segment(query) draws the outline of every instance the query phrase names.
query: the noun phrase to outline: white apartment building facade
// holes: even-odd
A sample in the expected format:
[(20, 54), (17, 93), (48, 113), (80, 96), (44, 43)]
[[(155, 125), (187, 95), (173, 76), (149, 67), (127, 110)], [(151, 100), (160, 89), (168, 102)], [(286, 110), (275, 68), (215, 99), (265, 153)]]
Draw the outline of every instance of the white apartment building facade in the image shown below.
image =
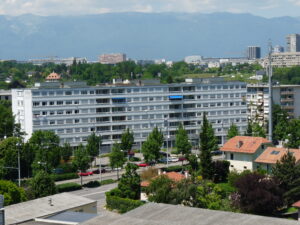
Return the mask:
[(171, 84), (162, 84), (155, 82), (139, 81), (135, 83), (103, 85), (99, 86), (88, 86), (82, 82), (60, 84), (59, 82), (43, 83), (33, 88), (12, 90), (12, 108), (17, 122), (21, 123), (21, 127), (26, 133), (26, 141), (30, 138), (33, 132), (39, 130), (50, 130), (56, 133), (61, 139), (61, 143), (68, 142), (74, 146), (86, 142), (88, 136), (93, 132), (101, 135), (104, 149), (109, 149), (114, 142), (119, 140), (125, 128), (129, 128), (134, 132), (135, 142), (135, 148), (140, 148), (142, 143), (155, 126), (161, 129), (164, 133), (169, 132), (170, 147), (175, 139), (175, 134), (179, 123), (183, 124), (189, 135), (192, 144), (196, 146), (199, 140), (199, 134), (203, 113), (207, 113), (208, 118), (212, 124), (220, 143), (224, 143), (227, 130), (234, 122), (243, 133), (247, 126), (246, 84), (238, 81), (230, 82), (215, 78), (213, 79), (187, 79), (185, 83)]
[[(247, 89), (247, 96), (248, 114), (248, 118), (254, 121), (258, 122), (262, 125), (266, 125), (269, 117), (269, 89), (268, 85), (264, 84), (248, 84)], [(280, 105), (282, 109), (284, 109), (288, 113), (290, 118), (298, 118), (300, 115), (300, 85), (273, 85), (273, 103)]]

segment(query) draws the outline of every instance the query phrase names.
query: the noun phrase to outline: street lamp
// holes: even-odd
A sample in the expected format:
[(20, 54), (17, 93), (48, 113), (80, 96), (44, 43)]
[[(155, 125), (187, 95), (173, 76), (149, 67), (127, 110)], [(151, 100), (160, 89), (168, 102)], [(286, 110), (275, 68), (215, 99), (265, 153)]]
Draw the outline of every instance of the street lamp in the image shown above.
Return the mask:
[(164, 121), (164, 126), (166, 127), (167, 131), (167, 141), (166, 146), (167, 144), (166, 148), (167, 146), (167, 168), (169, 165), (169, 161), (168, 154), (169, 150), (168, 152), (169, 145), (168, 141), (169, 143), (169, 127), (168, 118), (165, 118)]

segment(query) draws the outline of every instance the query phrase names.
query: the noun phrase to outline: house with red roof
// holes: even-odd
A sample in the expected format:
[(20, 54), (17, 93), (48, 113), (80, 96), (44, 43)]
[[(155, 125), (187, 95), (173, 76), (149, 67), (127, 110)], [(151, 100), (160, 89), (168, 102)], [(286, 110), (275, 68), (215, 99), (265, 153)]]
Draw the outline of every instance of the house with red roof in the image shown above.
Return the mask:
[(286, 154), (289, 152), (291, 154), (295, 157), (296, 161), (296, 163), (300, 163), (300, 149), (279, 148), (277, 148), (279, 147), (268, 147), (255, 161), (256, 164), (260, 166), (260, 168), (261, 168), (269, 172), (271, 172), (272, 168), (276, 163), (278, 161)]
[(61, 78), (62, 77), (58, 74), (54, 72), (50, 73), (46, 78), (47, 83), (48, 82), (52, 82), (59, 81)]
[(235, 170), (241, 172), (245, 170), (254, 170), (258, 168), (255, 161), (268, 147), (273, 146), (271, 142), (265, 138), (259, 137), (240, 136), (236, 136), (228, 140), (223, 146), (220, 150), (224, 152), (225, 156), (225, 160), (230, 161), (230, 171)]

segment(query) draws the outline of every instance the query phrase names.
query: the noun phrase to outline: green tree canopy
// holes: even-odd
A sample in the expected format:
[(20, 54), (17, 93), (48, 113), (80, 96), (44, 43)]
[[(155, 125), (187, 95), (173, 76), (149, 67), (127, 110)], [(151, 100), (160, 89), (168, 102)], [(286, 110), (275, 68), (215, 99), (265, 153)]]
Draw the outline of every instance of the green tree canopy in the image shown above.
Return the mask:
[(55, 194), (57, 192), (56, 187), (54, 181), (50, 175), (44, 171), (40, 171), (31, 179), (30, 184), (30, 194), (31, 194), (33, 198), (39, 198), (44, 197)]
[(203, 114), (203, 118), (202, 125), (200, 135), (200, 163), (201, 175), (202, 175), (204, 179), (212, 179), (213, 175), (213, 171), (214, 171), (212, 163), (212, 156), (211, 152), (217, 150), (218, 148), (217, 140), (214, 134), (214, 131), (206, 116), (206, 113)]
[(236, 136), (239, 136), (239, 132), (238, 127), (234, 124), (232, 123), (229, 129), (228, 128), (227, 137), (228, 140)]
[(1, 100), (0, 103), (0, 140), (4, 138), (5, 136), (7, 137), (11, 137), (13, 134), (14, 126), (15, 126), (14, 122), (14, 118), (11, 107), (11, 103), (10, 102), (5, 100)]
[(54, 132), (50, 131), (44, 131), (40, 130), (34, 132), (28, 142), (29, 146), (30, 149), (34, 152), (34, 156), (33, 169), (36, 171), (40, 170), (44, 170), (50, 173), (55, 167), (59, 165), (61, 157), (60, 154), (59, 138)]
[(286, 138), (288, 142), (287, 142), (286, 146), (290, 148), (297, 148), (297, 150), (300, 146), (300, 120), (298, 119), (293, 119), (289, 121), (287, 130), (286, 131), (285, 140)]
[(101, 137), (102, 136), (98, 136), (93, 132), (92, 134), (88, 136), (87, 140), (87, 144), (86, 148), (88, 153), (91, 157), (92, 160), (94, 160), (96, 156), (98, 156), (100, 152), (100, 147), (102, 142)]
[(123, 199), (124, 198), (128, 198), (137, 200), (140, 199), (140, 195), (141, 189), (140, 184), (141, 180), (139, 175), (137, 172), (138, 166), (134, 164), (130, 163), (128, 163), (125, 168), (126, 171), (122, 176), (118, 184), (118, 189), (121, 191)]
[(155, 127), (151, 133), (149, 135), (146, 141), (143, 143), (142, 148), (142, 152), (144, 156), (146, 162), (149, 162), (153, 160), (158, 160), (160, 156), (159, 152), (160, 152), (163, 142), (163, 135), (161, 131), (156, 127)]
[(130, 150), (131, 151), (134, 141), (134, 137), (133, 132), (132, 133), (128, 127), (123, 133), (121, 137), (121, 148), (122, 150), (127, 152), (129, 154)]
[(82, 172), (84, 172), (89, 168), (89, 164), (90, 158), (88, 153), (85, 147), (81, 144), (77, 147), (77, 148), (74, 153), (74, 156), (73, 163), (76, 168)]
[(148, 188), (147, 187), (147, 192), (149, 201), (160, 203), (170, 203), (174, 200), (174, 196), (172, 190), (175, 184), (174, 181), (173, 181), (166, 176), (164, 175), (162, 175), (152, 180)]
[(275, 178), (279, 180), (280, 184), (280, 186), (284, 191), (285, 193), (284, 198), (287, 204), (289, 204), (294, 203), (295, 199), (294, 197), (300, 197), (300, 192), (296, 193), (295, 190), (291, 193), (288, 192), (292, 189), (295, 188), (295, 183), (300, 177), (300, 165), (298, 165), (297, 166), (295, 157), (290, 153), (287, 153), (278, 161), (272, 169), (272, 173)]
[(122, 146), (118, 143), (116, 141), (113, 145), (112, 150), (109, 156), (110, 164), (111, 167), (113, 168), (117, 168), (117, 176), (119, 180), (119, 168), (123, 166), (126, 161), (125, 157), (124, 156), (124, 152), (122, 152), (121, 147)]
[(72, 156), (73, 150), (69, 143), (65, 143), (63, 146), (62, 148), (61, 146), (61, 153), (60, 153), (62, 158), (66, 163), (70, 158)]
[(27, 200), (25, 193), (26, 192), (22, 189), (24, 188), (19, 188), (16, 184), (10, 181), (2, 180), (0, 180), (0, 195), (3, 195), (4, 197), (4, 204), (5, 206), (13, 204), (16, 204)]
[(189, 143), (188, 135), (182, 124), (180, 122), (178, 129), (176, 133), (175, 145), (177, 149), (177, 153), (179, 153), (186, 156), (187, 158), (189, 154), (190, 154), (192, 146), (190, 142)]

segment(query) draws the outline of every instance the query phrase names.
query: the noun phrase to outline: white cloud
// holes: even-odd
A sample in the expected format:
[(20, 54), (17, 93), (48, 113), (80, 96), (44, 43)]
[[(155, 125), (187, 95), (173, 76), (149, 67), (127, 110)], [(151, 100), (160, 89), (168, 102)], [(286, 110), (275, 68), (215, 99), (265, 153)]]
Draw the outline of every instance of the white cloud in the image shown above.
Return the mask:
[[(277, 15), (279, 12), (288, 14), (287, 8), (294, 12), (295, 8), (299, 9), (296, 5), (300, 5), (300, 0), (0, 0), (0, 14), (15, 15), (30, 13), (40, 15), (71, 15), (94, 14), (112, 12), (126, 12), (130, 11), (141, 12), (203, 12), (205, 13), (221, 11), (230, 12), (237, 12), (239, 13), (248, 12), (256, 14), (258, 13), (263, 14), (265, 13)], [(284, 13), (281, 8), (281, 7), (285, 7)]]

